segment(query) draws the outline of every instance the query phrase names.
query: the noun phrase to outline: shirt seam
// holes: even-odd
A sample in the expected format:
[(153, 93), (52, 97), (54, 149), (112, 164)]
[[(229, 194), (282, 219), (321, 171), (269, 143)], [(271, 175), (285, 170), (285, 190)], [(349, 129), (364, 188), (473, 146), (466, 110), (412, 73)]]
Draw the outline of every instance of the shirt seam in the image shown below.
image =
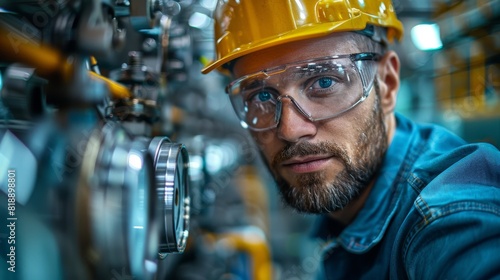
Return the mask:
[[(479, 212), (492, 214), (500, 216), (500, 207), (492, 206), (486, 203), (467, 201), (462, 201), (449, 204), (443, 207), (431, 207), (424, 201), (420, 195), (419, 196), (414, 205), (421, 216), (422, 220), (415, 223), (407, 235), (405, 245), (404, 243), (402, 258), (403, 256), (403, 263), (407, 264), (407, 253), (409, 248), (419, 233), (424, 230), (427, 226), (440, 219), (451, 215), (469, 211), (474, 212)], [(407, 274), (409, 273), (405, 265), (405, 270)], [(425, 205), (425, 210), (420, 206)], [(432, 209), (442, 208), (438, 210), (434, 210)]]

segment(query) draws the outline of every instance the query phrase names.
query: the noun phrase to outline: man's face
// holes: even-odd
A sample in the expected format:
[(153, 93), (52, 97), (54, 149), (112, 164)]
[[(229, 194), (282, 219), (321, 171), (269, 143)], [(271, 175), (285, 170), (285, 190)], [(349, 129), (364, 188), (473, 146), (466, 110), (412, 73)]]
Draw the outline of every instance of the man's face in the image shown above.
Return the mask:
[[(259, 147), (265, 161), (276, 180), (280, 192), (285, 202), (300, 212), (315, 213), (327, 213), (342, 209), (365, 188), (369, 185), (380, 165), (388, 144), (383, 115), (378, 96), (378, 85), (376, 84), (367, 99), (351, 110), (335, 118), (316, 122), (311, 122), (303, 116), (291, 102), (284, 102), (279, 127), (267, 131), (259, 132), (252, 131), (252, 135)], [(303, 41), (280, 46), (245, 56), (237, 61), (234, 70), (236, 77), (255, 72), (269, 67), (301, 60), (332, 55), (362, 52), (350, 41), (348, 34), (339, 34), (327, 39)], [(293, 92), (280, 93), (295, 96)]]

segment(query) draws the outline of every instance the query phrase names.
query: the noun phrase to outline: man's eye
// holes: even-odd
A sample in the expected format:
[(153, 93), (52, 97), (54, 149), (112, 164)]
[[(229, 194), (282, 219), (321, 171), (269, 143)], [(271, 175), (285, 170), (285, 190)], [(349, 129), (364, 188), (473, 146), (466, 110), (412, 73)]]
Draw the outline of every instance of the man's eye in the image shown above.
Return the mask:
[(260, 90), (262, 91), (258, 91), (251, 95), (249, 99), (251, 102), (262, 103), (270, 101), (274, 99), (273, 96), (273, 95), (270, 91), (266, 90)]
[(310, 89), (325, 89), (331, 87), (335, 83), (334, 79), (333, 79), (329, 77), (322, 77), (317, 80), (311, 85)]
[(262, 91), (257, 94), (257, 96), (259, 101), (264, 102), (270, 100), (272, 96), (268, 91)]

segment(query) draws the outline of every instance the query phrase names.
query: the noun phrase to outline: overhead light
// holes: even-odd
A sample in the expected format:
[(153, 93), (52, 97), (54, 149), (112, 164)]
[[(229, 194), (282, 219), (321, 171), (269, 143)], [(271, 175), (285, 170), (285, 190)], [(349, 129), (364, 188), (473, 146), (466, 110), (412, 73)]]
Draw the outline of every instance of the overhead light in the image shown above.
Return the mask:
[(418, 24), (411, 29), (411, 37), (414, 44), (417, 48), (423, 51), (436, 50), (442, 48), (442, 44), (440, 36), (439, 26), (436, 24)]

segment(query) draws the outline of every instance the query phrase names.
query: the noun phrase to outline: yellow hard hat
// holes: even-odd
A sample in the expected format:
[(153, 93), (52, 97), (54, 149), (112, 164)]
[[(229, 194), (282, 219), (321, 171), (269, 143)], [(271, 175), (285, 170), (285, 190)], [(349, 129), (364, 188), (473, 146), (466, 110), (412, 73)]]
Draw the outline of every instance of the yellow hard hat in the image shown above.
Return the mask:
[(201, 72), (205, 74), (217, 68), (222, 72), (226, 72), (221, 66), (241, 56), (270, 47), (294, 41), (322, 36), (335, 32), (363, 30), (369, 25), (386, 27), (387, 40), (401, 39), (403, 35), (403, 25), (397, 18), (391, 0), (220, 0), (214, 13), (215, 25), (216, 55), (215, 60), (207, 65)]

